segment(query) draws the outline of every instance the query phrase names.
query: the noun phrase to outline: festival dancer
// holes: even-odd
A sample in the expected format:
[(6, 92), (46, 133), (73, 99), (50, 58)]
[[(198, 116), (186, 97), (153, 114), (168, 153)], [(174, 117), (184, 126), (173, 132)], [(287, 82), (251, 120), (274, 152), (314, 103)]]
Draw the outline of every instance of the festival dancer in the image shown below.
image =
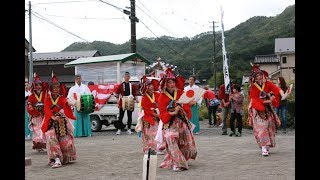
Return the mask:
[(163, 161), (160, 166), (162, 168), (167, 168), (177, 172), (189, 169), (188, 160), (196, 158), (197, 152), (195, 143), (194, 136), (191, 129), (191, 124), (189, 120), (191, 116), (190, 104), (181, 104), (175, 103), (180, 97), (183, 93), (185, 79), (181, 76), (175, 76), (170, 68), (166, 68), (166, 73), (161, 79), (160, 84), (161, 90), (161, 94), (158, 101), (158, 105), (160, 112), (159, 118), (163, 123), (163, 128), (164, 140), (167, 152), (165, 156)]
[[(194, 130), (193, 128), (193, 133), (197, 135), (201, 133), (200, 130), (199, 113), (199, 109), (201, 105), (202, 101), (202, 98), (200, 98), (198, 102), (194, 102), (194, 104), (190, 104), (191, 106), (191, 111), (192, 116), (190, 120), (195, 126)], [(184, 92), (185, 91), (192, 89), (196, 89), (200, 87), (196, 85), (195, 86), (196, 77), (192, 75), (189, 78), (189, 85), (184, 88)]]
[(59, 83), (55, 75), (53, 75), (52, 80), (50, 87), (50, 93), (47, 97), (45, 101), (44, 107), (45, 115), (43, 124), (41, 128), (42, 132), (45, 133), (48, 159), (49, 163), (47, 164), (54, 168), (58, 168), (62, 166), (62, 164), (66, 164), (71, 161), (76, 160), (76, 150), (74, 144), (73, 126), (70, 121), (76, 119), (73, 113), (70, 105), (67, 100), (65, 96), (61, 95), (61, 88), (62, 84)]
[(253, 133), (257, 143), (262, 152), (262, 156), (269, 156), (269, 148), (276, 146), (275, 136), (276, 126), (280, 127), (281, 123), (272, 105), (272, 102), (279, 93), (283, 96), (283, 91), (278, 87), (270, 81), (267, 80), (268, 74), (265, 70), (260, 70), (258, 66), (253, 65), (253, 69), (250, 78), (251, 87), (250, 85), (249, 95), (250, 101), (248, 108), (248, 122), (249, 126), (253, 127)]
[(152, 150), (157, 152), (157, 154), (164, 154), (161, 152), (164, 148), (164, 146), (160, 149), (158, 149), (156, 140), (155, 139), (156, 135), (157, 135), (159, 123), (160, 121), (159, 117), (158, 100), (160, 93), (158, 92), (159, 82), (158, 80), (154, 79), (151, 80), (144, 76), (141, 79), (141, 88), (140, 90), (142, 95), (141, 104), (142, 109), (144, 113), (144, 115), (142, 119), (142, 137), (143, 151), (144, 153), (148, 153), (149, 147)]
[(39, 152), (43, 152), (46, 147), (46, 140), (41, 130), (41, 126), (43, 122), (44, 114), (44, 101), (47, 95), (48, 83), (46, 82), (42, 82), (39, 77), (35, 72), (34, 76), (34, 80), (31, 87), (31, 95), (29, 95), (27, 102), (27, 110), (29, 114), (30, 119), (29, 128), (32, 132), (32, 138), (33, 144), (32, 149), (34, 149), (38, 151)]
[(29, 128), (29, 115), (27, 109), (27, 102), (28, 98), (31, 94), (30, 87), (28, 82), (25, 82), (25, 139), (28, 140), (26, 139), (31, 139), (32, 134), (31, 133), (30, 129)]

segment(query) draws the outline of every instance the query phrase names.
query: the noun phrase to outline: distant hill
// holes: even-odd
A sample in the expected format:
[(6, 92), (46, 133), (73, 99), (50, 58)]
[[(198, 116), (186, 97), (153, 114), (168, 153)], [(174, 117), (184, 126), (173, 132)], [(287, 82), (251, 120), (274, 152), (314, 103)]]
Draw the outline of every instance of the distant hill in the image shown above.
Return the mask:
[[(295, 37), (295, 5), (287, 7), (280, 15), (272, 17), (259, 16), (253, 17), (231, 29), (225, 32), (225, 41), (227, 53), (230, 60), (230, 78), (240, 83), (243, 75), (247, 75), (251, 69), (250, 64), (256, 55), (274, 54), (274, 46), (275, 38), (280, 38)], [(137, 40), (137, 52), (153, 63), (159, 56), (166, 62), (172, 64), (177, 65), (179, 70), (179, 74), (187, 77), (192, 74), (193, 70), (200, 81), (205, 79), (209, 80), (209, 84), (212, 85), (213, 73), (213, 36), (212, 31), (202, 33), (191, 38), (175, 38), (167, 36), (163, 36), (159, 38), (143, 38)], [(119, 45), (103, 41), (95, 41), (88, 43), (76, 42), (65, 48), (63, 51), (94, 50), (98, 50), (103, 55), (109, 55), (126, 53), (130, 53), (130, 41)], [(217, 68), (217, 74), (218, 84), (222, 83), (223, 79), (222, 75), (221, 32), (216, 32), (216, 53), (215, 57)]]

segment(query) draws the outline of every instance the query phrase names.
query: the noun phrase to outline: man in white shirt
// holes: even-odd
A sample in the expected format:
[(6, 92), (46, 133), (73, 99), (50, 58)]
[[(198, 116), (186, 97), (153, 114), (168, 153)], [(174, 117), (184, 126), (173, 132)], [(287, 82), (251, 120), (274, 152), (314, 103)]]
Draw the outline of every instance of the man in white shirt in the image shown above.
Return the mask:
[[(89, 113), (82, 112), (78, 112), (77, 108), (74, 108), (74, 113), (77, 118), (74, 122), (74, 136), (77, 137), (83, 137), (92, 136), (91, 123)], [(72, 98), (73, 95), (74, 97), (74, 93), (80, 93), (81, 97), (83, 95), (87, 95), (91, 94), (91, 92), (87, 85), (86, 85), (82, 83), (82, 79), (80, 74), (76, 74), (78, 75), (75, 75), (75, 85), (70, 88), (67, 96), (68, 98)]]
[[(199, 108), (201, 104), (202, 100), (202, 98), (200, 98), (199, 101), (191, 105), (192, 116), (190, 120), (195, 126), (196, 126), (193, 131), (194, 134), (200, 134), (200, 130), (199, 115)], [(186, 91), (190, 89), (196, 89), (200, 87), (196, 85), (195, 86), (196, 77), (192, 75), (189, 78), (189, 85), (184, 88), (184, 91)]]

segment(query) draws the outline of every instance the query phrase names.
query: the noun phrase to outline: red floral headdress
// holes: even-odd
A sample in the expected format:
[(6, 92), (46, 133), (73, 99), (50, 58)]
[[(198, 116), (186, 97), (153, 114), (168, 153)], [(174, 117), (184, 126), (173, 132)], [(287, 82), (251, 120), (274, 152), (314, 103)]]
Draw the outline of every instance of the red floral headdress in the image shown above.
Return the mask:
[(34, 74), (34, 79), (33, 81), (30, 90), (31, 88), (31, 92), (33, 92), (35, 89), (35, 85), (40, 83), (42, 86), (42, 91), (43, 91), (45, 92), (48, 88), (48, 83), (46, 82), (42, 82), (40, 79), (39, 75), (35, 73)]
[(141, 79), (140, 86), (141, 87), (140, 90), (141, 94), (144, 95), (146, 93), (147, 87), (149, 84), (153, 84), (154, 88), (154, 91), (158, 91), (159, 87), (159, 83), (161, 83), (156, 79), (149, 79), (146, 77), (154, 77), (154, 75), (153, 75), (154, 73), (152, 73), (148, 75), (144, 75)]
[(179, 89), (183, 90), (184, 89), (185, 81), (184, 77), (179, 75), (175, 76), (171, 68), (170, 67), (165, 70), (165, 74), (161, 77), (160, 84), (161, 89), (162, 91), (165, 87), (166, 81), (170, 79), (174, 79), (176, 83), (176, 87)]
[(250, 76), (250, 82), (253, 83), (254, 83), (254, 80), (256, 76), (258, 73), (262, 73), (264, 77), (264, 80), (268, 80), (267, 79), (269, 75), (267, 74), (269, 73), (264, 70), (262, 70), (255, 64), (250, 63), (252, 67), (252, 70)]

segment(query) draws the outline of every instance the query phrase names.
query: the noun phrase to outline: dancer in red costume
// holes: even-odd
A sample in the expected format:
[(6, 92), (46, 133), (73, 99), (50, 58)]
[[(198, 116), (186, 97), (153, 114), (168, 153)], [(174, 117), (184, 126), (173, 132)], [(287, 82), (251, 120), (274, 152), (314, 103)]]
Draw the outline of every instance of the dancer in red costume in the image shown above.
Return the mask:
[[(181, 104), (175, 103), (180, 97), (183, 93), (185, 79), (180, 76), (175, 77), (173, 73), (169, 67), (165, 72), (167, 73), (162, 77), (160, 84), (161, 88), (161, 94), (158, 101), (158, 105), (160, 113), (159, 117), (163, 123), (163, 132), (164, 140), (167, 152), (165, 156), (163, 161), (160, 166), (162, 168), (166, 168), (171, 169), (174, 171), (180, 171), (189, 169), (188, 160), (196, 158), (197, 152), (194, 137), (191, 128), (191, 124), (189, 120), (191, 116), (190, 104)], [(189, 103), (195, 103), (193, 101)]]
[(141, 79), (141, 95), (142, 93), (141, 106), (142, 108), (144, 113), (142, 126), (142, 137), (143, 151), (144, 153), (148, 153), (149, 147), (150, 149), (155, 151), (159, 154), (163, 154), (162, 153), (161, 151), (166, 147), (162, 146), (158, 147), (155, 138), (157, 134), (160, 120), (159, 118), (158, 101), (160, 94), (158, 91), (159, 83), (159, 81), (155, 79), (150, 80), (145, 76), (144, 75)]
[(29, 114), (30, 120), (29, 124), (29, 128), (32, 132), (32, 138), (33, 144), (32, 149), (34, 149), (40, 152), (44, 151), (46, 147), (46, 140), (41, 130), (41, 126), (43, 122), (44, 114), (44, 101), (47, 95), (48, 86), (48, 82), (42, 82), (39, 77), (35, 72), (34, 76), (34, 80), (31, 87), (31, 95), (29, 95), (27, 102), (27, 111)]
[(280, 121), (272, 105), (272, 101), (274, 101), (276, 96), (279, 96), (279, 94), (283, 94), (282, 90), (270, 81), (267, 80), (268, 74), (265, 70), (260, 70), (256, 65), (253, 65), (253, 69), (250, 78), (251, 87), (250, 85), (249, 95), (250, 101), (248, 109), (248, 120), (249, 126), (253, 127), (254, 136), (259, 147), (261, 148), (263, 156), (269, 156), (269, 147), (275, 147), (276, 143), (275, 138), (276, 126), (280, 127)]
[(47, 97), (45, 101), (44, 108), (45, 115), (43, 124), (41, 128), (47, 140), (47, 152), (49, 163), (52, 168), (56, 168), (60, 167), (64, 164), (68, 163), (71, 161), (76, 160), (76, 150), (74, 144), (73, 126), (70, 121), (77, 119), (74, 115), (70, 105), (69, 105), (66, 97), (62, 95), (61, 88), (62, 85), (59, 83), (55, 75), (53, 75), (52, 80), (50, 87), (50, 93)]

